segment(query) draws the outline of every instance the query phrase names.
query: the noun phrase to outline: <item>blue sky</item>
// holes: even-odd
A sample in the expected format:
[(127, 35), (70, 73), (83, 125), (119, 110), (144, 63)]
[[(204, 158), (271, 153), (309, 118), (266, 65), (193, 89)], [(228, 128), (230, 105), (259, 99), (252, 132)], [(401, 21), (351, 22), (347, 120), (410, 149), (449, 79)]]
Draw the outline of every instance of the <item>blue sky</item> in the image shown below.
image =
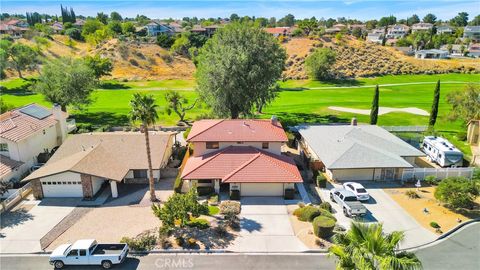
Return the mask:
[(335, 18), (339, 17), (354, 18), (364, 20), (373, 18), (377, 19), (383, 16), (394, 15), (398, 18), (405, 18), (415, 13), (421, 17), (428, 13), (432, 13), (441, 19), (449, 19), (455, 16), (458, 12), (465, 11), (470, 14), (470, 19), (480, 13), (480, 0), (468, 1), (447, 0), (425, 1), (427, 0), (403, 1), (352, 0), (338, 1), (318, 1), (310, 0), (290, 1), (286, 0), (240, 1), (169, 1), (159, 0), (155, 1), (139, 0), (134, 1), (114, 0), (39, 0), (35, 1), (23, 0), (0, 0), (0, 12), (15, 13), (21, 13), (37, 11), (41, 13), (60, 14), (60, 4), (72, 7), (77, 14), (94, 16), (98, 12), (108, 13), (115, 11), (119, 12), (122, 16), (133, 17), (137, 14), (143, 14), (151, 18), (181, 18), (186, 16), (209, 17), (229, 17), (231, 13), (236, 13), (242, 16), (246, 15), (250, 16), (275, 17), (279, 18), (289, 13), (293, 14), (297, 18), (309, 18), (313, 16), (317, 18)]

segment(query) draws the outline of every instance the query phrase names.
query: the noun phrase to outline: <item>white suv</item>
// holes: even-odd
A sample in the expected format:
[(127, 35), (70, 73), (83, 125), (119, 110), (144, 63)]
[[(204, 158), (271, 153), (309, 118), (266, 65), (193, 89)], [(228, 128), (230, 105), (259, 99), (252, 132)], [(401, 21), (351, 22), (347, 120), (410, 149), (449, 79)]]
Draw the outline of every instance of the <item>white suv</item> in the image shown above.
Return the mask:
[(346, 190), (350, 191), (355, 194), (358, 200), (363, 201), (367, 201), (371, 198), (370, 197), (368, 193), (364, 187), (361, 184), (353, 182), (347, 182), (343, 184), (343, 186)]

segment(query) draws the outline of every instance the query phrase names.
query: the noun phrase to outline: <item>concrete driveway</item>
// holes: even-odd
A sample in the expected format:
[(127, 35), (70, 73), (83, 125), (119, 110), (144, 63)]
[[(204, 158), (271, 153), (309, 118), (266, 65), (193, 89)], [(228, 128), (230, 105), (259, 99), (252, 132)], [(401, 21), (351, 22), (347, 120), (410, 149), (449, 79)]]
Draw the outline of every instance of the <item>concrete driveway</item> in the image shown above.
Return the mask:
[(241, 230), (239, 235), (229, 249), (238, 252), (296, 252), (308, 250), (307, 248), (294, 234), (283, 198), (277, 197), (245, 197), (241, 199), (242, 209), (240, 216), (241, 222)]
[[(406, 236), (401, 245), (402, 248), (408, 248), (417, 246), (435, 240), (437, 236), (422, 226), (399, 205), (381, 188), (383, 183), (378, 183), (362, 182), (362, 183), (369, 193), (371, 197), (369, 201), (364, 203), (364, 204), (368, 210), (368, 214), (359, 221), (368, 223), (375, 222), (383, 223), (384, 229), (387, 232), (398, 231), (404, 231)], [(344, 216), (340, 206), (330, 200), (328, 190), (334, 187), (328, 184), (327, 189), (322, 189), (321, 192), (322, 199), (331, 203), (334, 210), (338, 223), (348, 229), (352, 220), (352, 219)], [(333, 185), (338, 188), (341, 188), (341, 185)]]
[(0, 253), (32, 253), (41, 251), (40, 244), (40, 239), (46, 234), (65, 217), (71, 212), (80, 201), (80, 198), (46, 198), (41, 201), (34, 200), (21, 202), (21, 204), (16, 207), (12, 211), (2, 214), (2, 227), (0, 231)]

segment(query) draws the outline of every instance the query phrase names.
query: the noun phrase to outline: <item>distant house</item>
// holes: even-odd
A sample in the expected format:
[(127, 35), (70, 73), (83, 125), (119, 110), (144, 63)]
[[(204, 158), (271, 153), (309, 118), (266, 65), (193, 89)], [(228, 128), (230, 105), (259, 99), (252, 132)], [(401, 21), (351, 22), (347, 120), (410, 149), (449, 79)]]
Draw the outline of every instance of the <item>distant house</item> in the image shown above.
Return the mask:
[(222, 25), (209, 25), (211, 26), (206, 26), (204, 27), (206, 31), (205, 32), (208, 37), (214, 36), (212, 35), (219, 29), (225, 27)]
[(418, 32), (421, 31), (429, 31), (433, 28), (433, 24), (429, 23), (423, 23), (423, 22), (421, 23), (413, 24), (412, 27), (412, 33)]
[(466, 26), (464, 29), (463, 39), (464, 38), (468, 38), (472, 40), (474, 42), (479, 42), (480, 40), (480, 26)]
[(478, 58), (480, 57), (480, 43), (472, 43), (468, 48), (468, 56), (470, 56)]
[(51, 25), (52, 30), (56, 33), (61, 33), (59, 32), (63, 31), (63, 24), (59, 22), (56, 22)]
[(414, 55), (414, 51), (412, 46), (408, 46), (400, 47), (396, 46), (395, 49), (401, 52), (406, 55), (411, 56), (413, 56)]
[(77, 28), (81, 28), (85, 25), (86, 21), (82, 19), (76, 19), (76, 21), (77, 22), (73, 23), (73, 26)]
[(164, 34), (171, 35), (175, 34), (175, 30), (166, 23), (161, 22), (153, 20), (144, 27), (147, 29), (147, 34), (150, 36), (156, 36), (160, 34)]
[(464, 47), (464, 51), (466, 51), (466, 47), (463, 45), (456, 44), (452, 44), (451, 47), (450, 51), (449, 49), (449, 45), (442, 45), (440, 48), (440, 50), (443, 50), (448, 51), (450, 55), (455, 56), (463, 56), (462, 50), (462, 46)]
[(400, 180), (404, 169), (409, 168), (413, 168), (417, 157), (425, 156), (425, 154), (379, 126), (371, 125), (357, 125), (355, 122), (351, 125), (308, 125), (296, 127), (301, 137), (299, 144), (299, 149), (302, 156), (309, 160), (310, 168), (317, 170), (324, 170), (330, 178), (336, 181), (359, 181), (364, 180), (383, 181)]
[(61, 111), (60, 106), (54, 106), (52, 110), (34, 103), (0, 114), (0, 181), (16, 181), (20, 180), (22, 176), (28, 172), (32, 166), (45, 161), (38, 159), (39, 155), (45, 153), (48, 155), (55, 147), (60, 146), (65, 139), (68, 132), (74, 129), (67, 124), (67, 114)]
[(9, 35), (13, 38), (18, 38), (22, 37), (25, 32), (28, 31), (28, 23), (18, 20), (10, 20), (8, 21), (1, 21), (0, 24), (0, 34), (7, 34)]
[(331, 28), (327, 28), (325, 29), (325, 33), (330, 34), (335, 34), (341, 32), (344, 28), (337, 27), (333, 27)]
[(437, 34), (452, 34), (456, 31), (455, 30), (453, 27), (446, 25), (442, 25), (437, 27)]
[(282, 154), (282, 145), (288, 140), (284, 130), (276, 118), (270, 120), (224, 119), (216, 119), (196, 121), (193, 125), (187, 140), (193, 147), (193, 153), (188, 159), (182, 172), (181, 177), (184, 187), (189, 188), (196, 187), (208, 187), (218, 193), (220, 189), (232, 192), (237, 191), (243, 196), (284, 196), (286, 190), (293, 190), (295, 183), (303, 182), (300, 174), (293, 159)]
[(206, 29), (200, 25), (193, 25), (192, 29), (190, 31), (194, 33), (206, 34)]
[[(101, 189), (102, 185), (109, 183), (113, 199), (119, 196), (117, 184), (126, 185), (133, 183), (148, 183), (148, 162), (146, 153), (145, 136), (139, 132), (102, 132), (100, 133), (87, 133), (70, 136), (60, 147), (45, 165), (25, 178), (24, 181), (31, 181), (34, 196), (39, 199), (47, 197), (75, 197), (92, 198)], [(173, 134), (167, 133), (150, 132), (150, 147), (154, 180), (158, 181), (161, 176), (161, 169), (166, 167), (171, 154), (173, 143)]]
[(383, 34), (379, 33), (369, 33), (366, 38), (367, 41), (375, 43), (382, 44), (384, 36)]
[(351, 31), (352, 30), (356, 28), (358, 28), (362, 30), (363, 31), (367, 30), (366, 29), (366, 25), (364, 24), (350, 24), (352, 25), (348, 25), (348, 27)]
[(448, 58), (448, 51), (444, 50), (432, 49), (430, 50), (420, 50), (415, 52), (415, 58), (422, 59), (444, 59)]
[(272, 28), (264, 28), (265, 31), (275, 37), (284, 36), (291, 36), (292, 32), (293, 32), (292, 27), (274, 27)]
[(23, 28), (28, 28), (29, 26), (29, 25), (26, 21), (13, 19), (12, 20), (6, 21), (5, 24), (18, 27)]
[(334, 28), (335, 28), (343, 30), (347, 28), (347, 25), (339, 23), (340, 24), (336, 24), (331, 27)]
[(410, 29), (408, 26), (400, 24), (396, 24), (396, 25), (391, 26), (388, 28), (386, 37), (390, 39), (397, 39), (405, 37), (408, 33)]

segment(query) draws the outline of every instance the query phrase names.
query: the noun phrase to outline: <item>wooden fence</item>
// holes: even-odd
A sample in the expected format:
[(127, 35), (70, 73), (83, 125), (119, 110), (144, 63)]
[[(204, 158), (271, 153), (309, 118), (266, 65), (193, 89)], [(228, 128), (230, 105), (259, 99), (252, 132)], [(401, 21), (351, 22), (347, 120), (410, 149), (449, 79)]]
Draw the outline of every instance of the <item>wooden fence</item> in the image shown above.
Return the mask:
[(401, 180), (403, 181), (424, 180), (428, 176), (434, 176), (438, 179), (442, 179), (450, 177), (463, 177), (471, 179), (473, 177), (473, 173), (475, 168), (471, 167), (465, 168), (422, 168), (404, 169), (403, 171)]

